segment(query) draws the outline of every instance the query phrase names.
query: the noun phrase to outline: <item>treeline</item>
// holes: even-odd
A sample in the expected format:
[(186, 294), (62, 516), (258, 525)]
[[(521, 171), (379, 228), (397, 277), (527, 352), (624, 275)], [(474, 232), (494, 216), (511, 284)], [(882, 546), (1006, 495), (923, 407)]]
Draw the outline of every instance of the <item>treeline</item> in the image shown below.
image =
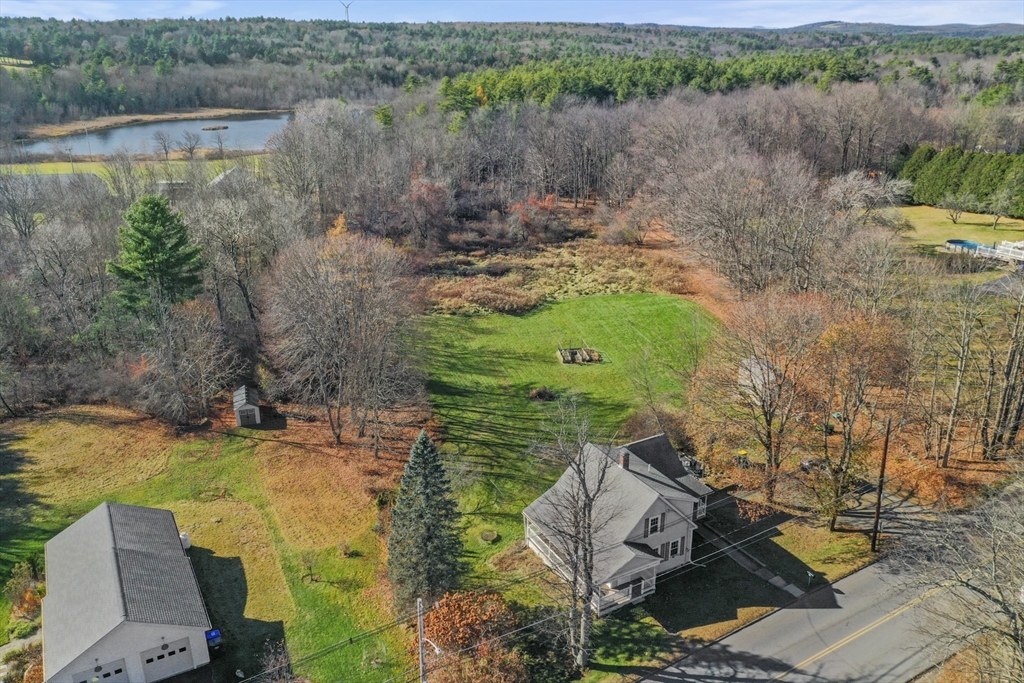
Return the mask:
[(56, 66), (111, 60), (118, 65), (154, 66), (157, 62), (222, 64), (257, 59), (267, 63), (300, 64), (309, 60), (337, 64), (350, 60), (391, 59), (430, 69), (445, 64), (469, 68), (510, 66), (522, 61), (629, 52), (643, 57), (661, 49), (686, 54), (738, 56), (761, 53), (848, 48), (856, 50), (855, 58), (886, 54), (954, 54), (974, 58), (1020, 51), (1020, 36), (956, 37), (925, 34), (847, 33), (828, 31), (779, 31), (760, 29), (704, 29), (678, 26), (551, 23), (426, 23), (355, 23), (327, 20), (297, 21), (262, 17), (210, 20), (183, 19), (96, 21), (62, 21), (0, 17), (0, 55)]
[(618, 57), (560, 60), (546, 63), (534, 62), (504, 70), (486, 70), (443, 80), (440, 89), (444, 108), (464, 110), (492, 103), (527, 101), (547, 103), (560, 96), (569, 95), (597, 101), (610, 100), (621, 102), (639, 98), (657, 98), (680, 86), (707, 92), (722, 92), (759, 85), (782, 86), (801, 81), (830, 83), (865, 80), (875, 71), (868, 62), (840, 52), (816, 52), (799, 55), (777, 55), (719, 60), (699, 57), (657, 56), (648, 58)]
[(996, 215), (1024, 218), (1024, 154), (993, 153), (950, 147), (938, 152), (933, 146), (925, 145), (916, 150), (900, 171), (900, 177), (914, 183), (913, 201), (920, 204), (941, 205), (959, 202), (966, 210), (979, 210)]
[[(656, 219), (665, 222), (745, 292), (779, 287), (858, 300), (888, 296), (858, 274), (863, 254), (892, 247), (865, 236), (864, 216), (873, 228), (896, 229), (903, 223), (886, 208), (910, 191), (907, 186), (865, 177), (915, 165), (913, 150), (928, 140), (941, 147), (1022, 151), (1024, 135), (1012, 108), (919, 110), (913, 95), (898, 89), (840, 82), (826, 92), (810, 87), (747, 89), (714, 96), (699, 92), (610, 106), (564, 96), (544, 107), (536, 103), (491, 104), (465, 112), (444, 112), (430, 89), (416, 89), (386, 105), (346, 104), (329, 98), (300, 108), (256, 169), (241, 169), (214, 185), (204, 164), (145, 163), (121, 153), (105, 162), (102, 182), (89, 175), (68, 180), (0, 173), (0, 393), (13, 413), (44, 401), (116, 400), (186, 423), (203, 418), (211, 393), (237, 377), (259, 382), (268, 393), (321, 406), (339, 432), (354, 423), (342, 406), (357, 405), (354, 422), (365, 431), (391, 403), (417, 396), (416, 374), (405, 364), (408, 339), (393, 317), (372, 317), (367, 311), (403, 309), (384, 294), (391, 288), (411, 294), (408, 277), (432, 273), (432, 259), (441, 252), (474, 253), (563, 241), (587, 231), (564, 213), (565, 203), (594, 210), (593, 223), (608, 242), (640, 244)], [(165, 180), (178, 181), (170, 210), (180, 214), (191, 241), (201, 246), (200, 284), (188, 297), (153, 308), (128, 306), (124, 285), (107, 267), (124, 249), (119, 233), (126, 211)], [(511, 311), (501, 299), (512, 286), (500, 272), (476, 273), (490, 289), (487, 307)], [(221, 354), (206, 363), (181, 365), (181, 348)], [(352, 289), (351, 309), (332, 304), (337, 288)], [(330, 239), (367, 239), (357, 248)], [(396, 331), (380, 344), (380, 329)]]
[[(126, 113), (154, 113), (189, 107), (289, 108), (305, 100), (330, 97), (390, 99), (397, 88), (410, 89), (448, 77), (456, 84), (451, 94), (459, 108), (470, 106), (481, 84), (488, 100), (522, 97), (540, 100), (563, 92), (596, 98), (654, 97), (676, 86), (721, 92), (758, 84), (782, 85), (809, 79), (823, 84), (868, 79), (919, 85), (923, 104), (933, 106), (947, 95), (970, 99), (988, 87), (982, 104), (1011, 104), (1020, 99), (1020, 81), (992, 67), (999, 58), (1017, 54), (1024, 45), (1020, 35), (979, 38), (683, 29), (677, 27), (565, 24), (360, 24), (332, 21), (296, 22), (258, 17), (254, 19), (64, 22), (4, 17), (0, 19), (0, 56), (31, 60), (32, 68), (0, 69), (0, 135), (11, 137), (20, 126)], [(871, 59), (887, 55), (900, 55), (880, 65)], [(629, 76), (615, 78), (614, 68), (629, 70)]]

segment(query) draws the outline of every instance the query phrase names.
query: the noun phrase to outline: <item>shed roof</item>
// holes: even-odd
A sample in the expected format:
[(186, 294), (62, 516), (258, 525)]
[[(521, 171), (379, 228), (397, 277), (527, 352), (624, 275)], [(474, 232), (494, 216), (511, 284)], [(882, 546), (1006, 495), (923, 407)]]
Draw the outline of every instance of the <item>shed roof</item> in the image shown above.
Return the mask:
[(190, 561), (181, 546), (173, 513), (167, 510), (110, 503), (103, 503), (46, 543), (47, 595), (43, 602), (44, 667), (47, 677), (56, 674), (123, 621), (210, 629), (210, 622)]
[(246, 405), (259, 406), (259, 396), (257, 390), (249, 386), (243, 385), (238, 388), (234, 393), (233, 398), (233, 404), (235, 411)]

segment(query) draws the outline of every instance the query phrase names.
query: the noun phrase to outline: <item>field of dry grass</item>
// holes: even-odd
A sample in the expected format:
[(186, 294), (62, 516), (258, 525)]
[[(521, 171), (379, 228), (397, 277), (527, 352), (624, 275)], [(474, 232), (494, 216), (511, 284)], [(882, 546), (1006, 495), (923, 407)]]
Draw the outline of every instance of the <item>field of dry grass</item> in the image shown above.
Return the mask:
[(690, 295), (695, 291), (695, 271), (691, 264), (661, 248), (641, 248), (605, 244), (595, 239), (581, 239), (565, 245), (540, 247), (532, 251), (474, 257), (447, 255), (433, 264), (434, 278), (429, 295), (435, 311), (443, 313), (478, 313), (482, 312), (521, 313), (544, 303), (586, 296), (634, 293), (655, 293)]
[(76, 406), (52, 411), (30, 420), (9, 422), (5, 426), (18, 448), (33, 455), (18, 472), (17, 479), (45, 505), (58, 506), (72, 501), (96, 498), (145, 481), (165, 470), (170, 453), (179, 445), (167, 429), (155, 420), (116, 407)]

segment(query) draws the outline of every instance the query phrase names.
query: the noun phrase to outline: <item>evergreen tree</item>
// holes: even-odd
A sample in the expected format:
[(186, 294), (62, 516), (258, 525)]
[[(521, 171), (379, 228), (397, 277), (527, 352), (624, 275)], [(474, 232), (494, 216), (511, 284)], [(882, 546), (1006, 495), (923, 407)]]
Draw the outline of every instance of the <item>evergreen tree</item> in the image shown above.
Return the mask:
[(912, 154), (903, 166), (900, 172), (900, 178), (913, 182), (917, 181), (918, 176), (927, 164), (934, 158), (937, 153), (934, 147), (926, 145), (916, 148)]
[(151, 195), (144, 195), (131, 205), (123, 216), (126, 225), (121, 228), (119, 235), (119, 252), (117, 258), (107, 264), (108, 271), (120, 281), (122, 295), (127, 303), (133, 307), (145, 308), (152, 306), (164, 310), (177, 303), (194, 297), (199, 293), (202, 283), (201, 273), (202, 269), (201, 246), (193, 244), (180, 214), (171, 211), (167, 198)]
[(949, 147), (938, 154), (924, 167), (918, 175), (915, 185), (913, 199), (918, 204), (938, 205), (946, 195), (958, 193), (962, 175), (962, 165), (965, 159), (963, 151), (957, 147)]
[(463, 549), (459, 527), (460, 515), (452, 498), (451, 486), (437, 448), (423, 430), (412, 448), (409, 462), (402, 477), (392, 513), (392, 527), (388, 545), (388, 568), (397, 603), (403, 607), (410, 605), (418, 596), (429, 600), (436, 599), (457, 586), (462, 570), (461, 556)]

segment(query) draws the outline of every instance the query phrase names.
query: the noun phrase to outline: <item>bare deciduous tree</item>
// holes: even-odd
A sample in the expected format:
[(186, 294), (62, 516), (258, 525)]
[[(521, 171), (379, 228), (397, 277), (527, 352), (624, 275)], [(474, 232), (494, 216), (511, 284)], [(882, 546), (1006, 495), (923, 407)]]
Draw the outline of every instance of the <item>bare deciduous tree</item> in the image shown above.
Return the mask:
[[(603, 529), (616, 514), (615, 491), (606, 477), (614, 462), (590, 441), (592, 437), (590, 418), (574, 394), (560, 398), (550, 422), (544, 426), (548, 442), (539, 446), (538, 451), (542, 457), (552, 463), (566, 468), (559, 482), (549, 493), (550, 514), (545, 515), (551, 533), (547, 538), (564, 564), (561, 568), (568, 605), (568, 641), (576, 666), (585, 669), (590, 658), (590, 642), (595, 617), (592, 602), (598, 589), (595, 573), (595, 557), (608, 549), (600, 547), (599, 538)], [(611, 449), (611, 442), (601, 448)]]
[(159, 130), (153, 135), (153, 139), (156, 144), (158, 149), (162, 152), (165, 158), (165, 162), (169, 160), (169, 154), (174, 145), (171, 136), (164, 130)]
[[(879, 414), (883, 412), (886, 393), (898, 388), (906, 378), (907, 350), (896, 330), (894, 321), (885, 317), (851, 314), (845, 319), (832, 324), (822, 333), (813, 350), (807, 405), (820, 433), (821, 461), (808, 481), (812, 494), (816, 497), (820, 511), (829, 519), (830, 530), (834, 531), (838, 516), (847, 506), (846, 496), (863, 471), (865, 459), (871, 446), (880, 437)], [(834, 431), (838, 437), (838, 447), (831, 442)]]
[(196, 151), (202, 140), (200, 135), (191, 131), (185, 131), (182, 136), (181, 140), (179, 144), (179, 149), (185, 151), (190, 160), (194, 159)]
[(268, 337), (271, 353), (283, 375), (283, 383), (299, 400), (324, 408), (336, 443), (340, 445), (344, 422), (344, 407), (349, 407), (355, 419), (358, 408), (377, 414), (396, 397), (382, 385), (395, 385), (408, 369), (402, 362), (402, 333), (410, 318), (412, 298), (405, 259), (394, 249), (378, 240), (335, 237), (297, 242), (280, 257), (269, 288)]
[[(39, 222), (39, 215), (46, 205), (43, 181), (39, 176), (18, 174), (8, 169), (0, 170), (0, 226), (4, 226), (19, 238), (29, 238)], [(0, 232), (0, 246), (4, 243), (4, 236)]]
[(741, 447), (752, 440), (759, 445), (765, 462), (765, 498), (773, 501), (782, 465), (795, 448), (801, 445), (799, 416), (805, 408), (802, 392), (815, 368), (814, 347), (828, 324), (827, 303), (819, 298), (808, 296), (763, 295), (740, 304), (729, 321), (730, 333), (694, 377), (693, 392), (702, 416), (718, 425), (723, 437), (730, 434), (736, 437), (732, 446)]
[(176, 306), (160, 324), (163, 329), (156, 343), (143, 355), (136, 380), (139, 389), (138, 402), (143, 409), (175, 421), (179, 424), (188, 424), (209, 414), (213, 396), (224, 389), (234, 379), (239, 367), (233, 353), (227, 347), (213, 311), (209, 305), (199, 301), (192, 301)]
[(939, 520), (904, 538), (889, 561), (924, 586), (942, 589), (941, 595), (921, 604), (931, 617), (923, 625), (929, 635), (956, 650), (962, 648), (965, 636), (974, 638), (977, 680), (986, 683), (1024, 683), (1024, 506), (1020, 505), (1021, 486), (1019, 482), (973, 510), (947, 513)]

